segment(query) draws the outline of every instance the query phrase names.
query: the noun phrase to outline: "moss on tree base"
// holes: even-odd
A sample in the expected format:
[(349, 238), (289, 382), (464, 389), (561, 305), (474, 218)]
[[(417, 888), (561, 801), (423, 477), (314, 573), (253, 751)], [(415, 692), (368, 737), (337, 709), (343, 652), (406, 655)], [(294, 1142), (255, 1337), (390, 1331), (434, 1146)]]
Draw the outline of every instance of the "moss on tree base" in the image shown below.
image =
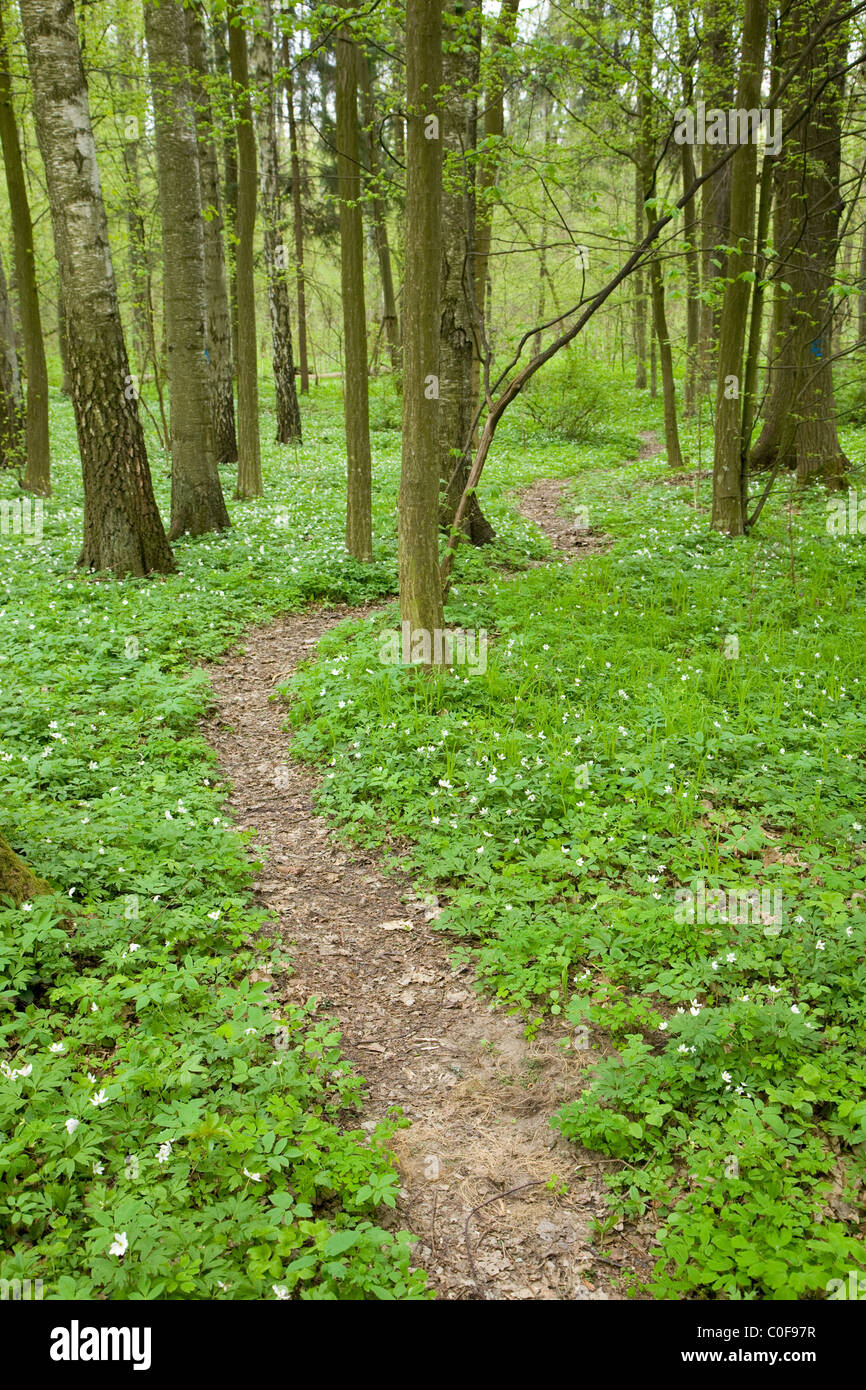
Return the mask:
[(52, 892), (50, 885), (33, 872), (21, 858), (13, 851), (4, 838), (0, 835), (0, 895), (10, 895), (17, 905), (34, 897)]

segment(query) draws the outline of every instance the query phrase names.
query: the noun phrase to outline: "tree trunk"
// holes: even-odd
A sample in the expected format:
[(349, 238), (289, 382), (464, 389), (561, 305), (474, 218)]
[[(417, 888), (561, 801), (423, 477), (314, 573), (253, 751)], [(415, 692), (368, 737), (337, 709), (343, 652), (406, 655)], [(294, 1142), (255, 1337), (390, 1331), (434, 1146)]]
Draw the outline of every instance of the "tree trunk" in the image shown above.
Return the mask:
[(26, 381), (26, 464), (22, 484), (25, 490), (46, 496), (51, 494), (50, 467), (48, 381), (37, 286), (32, 223), (13, 101), (11, 76), (0, 7), (0, 131), (14, 242), (16, 278), (20, 311)]
[[(158, 350), (153, 302), (153, 281), (142, 202), (139, 166), (139, 114), (124, 116), (123, 159), (130, 282), (131, 287), (134, 359), (139, 377), (146, 376), (148, 361), (152, 365), (154, 386), (158, 400), (163, 446), (168, 449), (170, 433), (166, 415), (163, 373), (164, 355)], [(137, 60), (137, 36), (125, 25), (119, 25), (117, 37), (118, 67), (118, 82), (123, 90), (133, 89), (133, 83), (123, 66), (130, 56)]]
[(70, 399), (72, 395), (72, 374), (69, 353), (69, 344), (67, 318), (61, 285), (58, 279), (57, 300), (57, 327), (58, 343), (62, 372), (61, 392)]
[[(712, 518), (712, 527), (730, 536), (743, 535), (746, 520), (747, 492), (742, 433), (742, 411), (743, 365), (751, 288), (749, 277), (753, 269), (757, 170), (757, 146), (749, 141), (738, 148), (732, 160), (730, 215), (732, 251), (727, 258), (717, 368), (716, 414)], [(759, 108), (766, 39), (768, 8), (767, 0), (746, 0), (737, 104), (743, 110)]]
[(10, 896), (16, 907), (41, 895), (49, 894), (53, 891), (50, 885), (34, 873), (25, 862), (13, 851), (4, 837), (0, 834), (0, 896)]
[[(668, 330), (662, 272), (658, 258), (654, 256), (650, 263), (650, 279), (655, 337), (658, 348), (658, 363), (661, 371), (667, 463), (674, 470), (680, 470), (683, 465), (678, 431), (676, 393), (670, 340)], [(653, 214), (647, 214), (647, 230), (651, 228), (655, 219)]]
[[(668, 466), (678, 471), (683, 467), (678, 431), (676, 396), (671, 347), (668, 330), (662, 272), (658, 257), (655, 253), (650, 259), (649, 272), (654, 331), (658, 346), (658, 356), (662, 380), (666, 450)], [(651, 81), (653, 58), (653, 32), (652, 28), (653, 0), (641, 0), (639, 75), (641, 85), (638, 101), (642, 156), (645, 162), (644, 171), (645, 202), (655, 197), (654, 151), (655, 147)], [(646, 230), (650, 231), (658, 217), (654, 208), (646, 207)]]
[(254, 268), (254, 243), (257, 195), (257, 174), (255, 140), (250, 96), (247, 42), (238, 0), (229, 0), (229, 55), (233, 88), (237, 144), (238, 191), (235, 232), (237, 297), (238, 453), (237, 498), (247, 499), (263, 495), (258, 410), (258, 349), (256, 327)]
[(139, 62), (137, 37), (127, 24), (119, 23), (117, 27), (116, 54), (118, 87), (132, 100), (126, 99), (119, 116), (123, 124), (122, 160), (125, 192), (128, 262), (131, 298), (133, 354), (137, 370), (142, 377), (146, 371), (149, 357), (153, 354), (155, 372), (159, 369), (156, 360), (150, 272), (140, 186), (140, 120), (137, 108), (137, 88), (125, 66), (128, 61)]
[(301, 394), (309, 394), (309, 375), (304, 264), (304, 243), (301, 168), (294, 102), (294, 88), (291, 69), (291, 56), (287, 34), (282, 35), (282, 58), (285, 75), (285, 86), (288, 112), (290, 144), (296, 286), (298, 325), (298, 345)]
[(442, 71), (441, 40), (441, 0), (407, 0), (406, 25), (407, 107), (406, 261), (405, 265), (403, 339), (404, 344), (402, 458), (398, 529), (398, 555), (401, 616), (411, 631), (425, 631), (432, 647), (436, 632), (444, 627), (442, 589), (438, 561), (438, 532), (439, 452), (437, 383), (440, 334), (441, 192), (442, 157), (441, 112), (438, 108)]
[(224, 239), (224, 223), (214, 120), (208, 85), (210, 75), (201, 6), (184, 9), (186, 36), (190, 67), (190, 81), (195, 113), (204, 222), (204, 244), (207, 310), (207, 331), (211, 394), (211, 409), (216, 455), (219, 463), (235, 463), (238, 458), (233, 387), (232, 336)]
[(154, 114), (159, 195), (162, 223), (164, 296), (169, 390), (172, 488), (170, 540), (185, 534), (198, 535), (230, 525), (220, 482), (212, 430), (210, 377), (206, 351), (206, 306), (204, 238), (196, 129), (189, 83), (184, 13), (180, 0), (145, 0), (144, 17)]
[[(842, 201), (840, 189), (843, 78), (832, 75), (844, 66), (848, 33), (846, 24), (829, 28), (812, 51), (810, 66), (796, 77), (786, 97), (786, 117), (805, 112), (786, 136), (777, 167), (775, 240), (779, 278), (791, 288), (777, 293), (768, 398), (762, 431), (749, 463), (754, 470), (777, 466), (794, 469), (801, 484), (819, 475), (831, 487), (841, 486), (849, 464), (838, 439), (829, 346), (832, 308), (832, 294)], [(782, 72), (794, 63), (825, 12), (816, 0), (794, 0), (783, 17)]]
[(3, 262), (0, 257), (0, 468), (13, 468), (20, 473), (26, 460), (25, 419), (14, 325)]
[(476, 318), (476, 347), (473, 370), (473, 400), (477, 404), (481, 388), (481, 327), (487, 323), (487, 296), (493, 210), (491, 196), (497, 180), (499, 163), (499, 144), (504, 133), (502, 50), (510, 49), (516, 32), (519, 0), (501, 0), (498, 22), (491, 43), (491, 76), (486, 94), (483, 126), (484, 152), (478, 163), (473, 280), (474, 309)]
[(260, 16), (253, 43), (254, 76), (257, 90), (256, 121), (260, 167), (260, 184), (263, 221), (263, 238), (273, 350), (273, 367), (277, 424), (276, 443), (301, 443), (302, 433), (295, 378), (288, 279), (288, 254), (283, 240), (285, 231), (279, 185), (279, 167), (276, 128), (273, 41), (273, 20), (270, 0), (260, 0)]
[[(636, 389), (647, 389), (647, 307), (644, 271), (636, 270), (633, 277), (634, 337), (636, 362), (635, 385)], [(636, 245), (640, 243), (644, 235), (644, 162), (638, 148), (634, 172), (634, 232)]]
[(90, 116), (90, 109), (72, 0), (21, 0), (20, 8), (32, 88), (37, 135), (45, 169), (57, 255), (68, 322), (74, 405), (84, 484), (84, 542), (80, 563), (92, 570), (109, 569), (119, 576), (173, 571), (174, 563), (153, 493), (143, 433), (124, 340)]
[(374, 192), (370, 200), (370, 209), (382, 289), (382, 314), (381, 323), (387, 340), (392, 372), (397, 376), (401, 368), (401, 356), (400, 335), (387, 224), (386, 203), (379, 191), (380, 172), (370, 74), (370, 63), (367, 55), (362, 53), (359, 58), (359, 73), (364, 121), (368, 136), (368, 164)]
[[(684, 399), (684, 417), (694, 416), (698, 405), (699, 389), (700, 318), (701, 314), (699, 230), (695, 202), (687, 204), (683, 233), (685, 244), (686, 280), (686, 369)], [(694, 82), (688, 10), (681, 2), (677, 7), (678, 56), (682, 77), (682, 91), (684, 108), (691, 109), (694, 95)], [(684, 193), (690, 188), (696, 176), (696, 170), (693, 147), (684, 142), (681, 147), (682, 188)]]
[(223, 180), (222, 187), (222, 200), (226, 230), (225, 253), (231, 331), (230, 335), (233, 381), (237, 381), (238, 365), (237, 258), (235, 241), (237, 229), (238, 187), (238, 148), (236, 126), (236, 108), (235, 95), (232, 90), (231, 67), (229, 57), (229, 27), (213, 27), (213, 53), (215, 70), (226, 83), (228, 89), (223, 100), (221, 151)]
[[(725, 252), (720, 249), (730, 244), (731, 161), (701, 187), (701, 281), (703, 292), (701, 315), (701, 390), (706, 389), (714, 379), (721, 306), (720, 298), (713, 293), (714, 282), (724, 275)], [(734, 33), (735, 17), (730, 0), (705, 0), (701, 71), (702, 89), (707, 108), (729, 110), (733, 105), (734, 81)], [(706, 174), (727, 146), (703, 144), (701, 158), (701, 173)]]
[(360, 561), (372, 559), (371, 462), (369, 430), (366, 319), (364, 280), (363, 234), (357, 104), (357, 78), (359, 49), (347, 30), (343, 28), (337, 36), (336, 109), (337, 168), (340, 204), (341, 281), (343, 312), (345, 375), (345, 422), (348, 462), (346, 544), (348, 552)]
[[(441, 478), (440, 523), (446, 531), (451, 527), (468, 476), (476, 400), (473, 382), (475, 343), (471, 278), (473, 271), (472, 253), (475, 242), (475, 153), (477, 142), (477, 90), (480, 60), (481, 18), (480, 0), (472, 0), (464, 12), (461, 0), (450, 0), (446, 36), (450, 41), (443, 55), (443, 88), (442, 139), (444, 163), (441, 219), (442, 247), (438, 426)], [(484, 516), (474, 495), (462, 529), (476, 546), (495, 540), (495, 531)]]

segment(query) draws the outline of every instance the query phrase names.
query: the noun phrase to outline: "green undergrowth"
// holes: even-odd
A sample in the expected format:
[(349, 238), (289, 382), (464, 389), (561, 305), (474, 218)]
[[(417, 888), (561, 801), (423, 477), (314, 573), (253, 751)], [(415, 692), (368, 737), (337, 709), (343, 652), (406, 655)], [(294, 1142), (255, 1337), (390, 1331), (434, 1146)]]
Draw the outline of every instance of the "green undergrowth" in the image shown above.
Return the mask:
[[(863, 1054), (864, 914), (862, 591), (866, 541), (827, 535), (821, 498), (775, 491), (755, 538), (732, 544), (708, 535), (708, 481), (667, 485), (661, 458), (635, 462), (640, 431), (661, 428), (657, 405), (607, 380), (605, 417), (577, 444), (545, 431), (518, 404), (499, 431), (482, 492), (497, 544), (459, 555), (447, 622), (487, 633), (486, 668), (435, 677), (381, 662), (385, 630), (396, 628), (394, 515), (401, 443), (388, 387), (374, 388), (374, 564), (359, 566), (343, 553), (345, 461), (339, 390), (323, 385), (306, 404), (303, 450), (265, 448), (266, 498), (231, 506), (231, 531), (177, 544), (178, 575), (123, 584), (77, 573), (82, 501), (69, 403), (52, 401), (56, 496), (45, 505), (44, 536), (0, 535), (0, 755), (4, 774), (0, 830), (57, 894), (0, 912), (0, 1174), (4, 1202), (2, 1278), (42, 1278), (46, 1297), (408, 1299), (428, 1296), (405, 1237), (379, 1225), (398, 1188), (386, 1143), (395, 1117), (370, 1134), (353, 1126), (362, 1084), (341, 1059), (338, 1029), (315, 1004), (277, 1012), (249, 967), (269, 956), (272, 974), (291, 969), (265, 916), (253, 906), (245, 837), (231, 825), (215, 760), (199, 729), (210, 691), (196, 664), (220, 656), (250, 624), (310, 602), (380, 605), (382, 612), (335, 627), (289, 691), (297, 752), (323, 766), (322, 809), (367, 844), (385, 843), (448, 907), (441, 922), (490, 995), (528, 1020), (558, 1019), (565, 1047), (604, 1040), (607, 1058), (554, 1121), (574, 1141), (614, 1159), (608, 1227), (621, 1216), (661, 1223), (655, 1297), (813, 1297), (862, 1261), (856, 1239), (866, 1127)], [(550, 547), (514, 509), (515, 490), (541, 476), (568, 479), (570, 506), (614, 547), (568, 566), (531, 567)], [(677, 921), (678, 891), (781, 891), (782, 929), (763, 922)], [(150, 442), (156, 492), (167, 511), (167, 464)]]
[[(386, 660), (398, 610), (329, 632), (317, 659), (287, 689), (297, 752), (324, 767), (319, 807), (367, 845), (384, 844), (448, 905), (439, 921), (476, 969), (482, 989), (536, 1026), (544, 1016), (560, 1020), (565, 1048), (605, 1038), (607, 1057), (553, 1123), (576, 1143), (619, 1160), (609, 1181), (611, 1209), (598, 1238), (620, 1218), (658, 1221), (661, 1246), (649, 1289), (655, 1297), (790, 1298), (824, 1296), (828, 1282), (864, 1265), (857, 1223), (863, 1214), (866, 938), (866, 806), (863, 583), (866, 578), (866, 537), (828, 535), (823, 495), (778, 486), (753, 537), (733, 543), (709, 533), (709, 479), (668, 484), (662, 458), (617, 464), (598, 443), (556, 447), (548, 438), (538, 476), (572, 474), (568, 503), (593, 529), (616, 540), (607, 552), (513, 576), (481, 552), (465, 557), (446, 614), (447, 625), (489, 635), (485, 671), (458, 665), (434, 677)], [(530, 448), (507, 443), (496, 461), (497, 488), (519, 485)], [(760, 895), (743, 913), (736, 894)], [(862, 453), (862, 436), (851, 435), (849, 453)]]
[[(73, 568), (81, 538), (81, 498), (70, 406), (53, 400), (55, 496), (44, 505), (42, 533), (3, 534), (0, 597), (0, 758), (3, 772), (0, 826), (12, 845), (57, 891), (20, 907), (0, 906), (0, 1191), (0, 1278), (41, 1278), (44, 1298), (412, 1299), (426, 1297), (424, 1276), (410, 1271), (408, 1237), (380, 1227), (381, 1213), (394, 1205), (399, 1181), (386, 1146), (397, 1120), (383, 1121), (372, 1135), (355, 1126), (362, 1083), (341, 1057), (338, 1029), (316, 1006), (278, 1009), (249, 977), (253, 961), (278, 973), (289, 968), (264, 914), (253, 907), (245, 838), (227, 820), (226, 789), (198, 726), (209, 705), (209, 685), (194, 663), (218, 656), (248, 624), (311, 600), (359, 603), (389, 589), (393, 540), (382, 543), (370, 568), (346, 560), (342, 543), (342, 444), (333, 400), (323, 393), (307, 413), (308, 443), (302, 451), (266, 449), (267, 499), (230, 506), (234, 525), (226, 535), (177, 544), (178, 576), (121, 583), (82, 575)], [(377, 496), (379, 531), (392, 511), (393, 443)], [(163, 508), (167, 507), (167, 466), (151, 440), (151, 465)]]

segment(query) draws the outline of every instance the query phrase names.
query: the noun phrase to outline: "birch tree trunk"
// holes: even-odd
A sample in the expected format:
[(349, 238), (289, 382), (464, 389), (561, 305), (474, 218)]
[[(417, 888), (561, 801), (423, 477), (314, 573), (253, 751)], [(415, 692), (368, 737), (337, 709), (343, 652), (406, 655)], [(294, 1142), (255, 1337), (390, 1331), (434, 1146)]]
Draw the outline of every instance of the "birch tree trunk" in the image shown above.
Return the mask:
[(136, 575), (174, 570), (174, 561), (154, 497), (142, 428), (123, 334), (84, 73), (72, 0), (21, 0), (21, 15), (32, 87), (37, 136), (43, 159), (68, 326), (74, 407), (84, 483), (84, 540), (80, 563), (89, 569)]

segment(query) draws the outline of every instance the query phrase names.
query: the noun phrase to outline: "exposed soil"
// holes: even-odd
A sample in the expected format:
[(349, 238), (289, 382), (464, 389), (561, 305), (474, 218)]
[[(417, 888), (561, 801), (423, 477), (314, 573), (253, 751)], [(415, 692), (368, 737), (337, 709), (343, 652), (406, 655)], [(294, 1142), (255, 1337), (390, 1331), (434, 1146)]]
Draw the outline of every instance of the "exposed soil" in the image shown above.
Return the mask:
[(520, 511), (540, 528), (556, 548), (569, 554), (571, 558), (603, 551), (611, 545), (611, 539), (602, 532), (588, 524), (588, 516), (576, 506), (572, 516), (562, 513), (570, 480), (541, 479), (535, 482), (519, 494)]
[[(573, 499), (566, 503), (566, 496), (570, 489), (572, 479), (540, 479), (518, 493), (517, 500), (522, 514), (532, 521), (544, 532), (555, 548), (572, 558), (605, 551), (612, 543), (612, 539), (603, 532), (589, 524), (589, 514)], [(661, 447), (655, 430), (640, 431), (639, 461), (653, 457), (660, 452)], [(665, 481), (677, 481), (672, 478)]]
[(639, 435), (641, 441), (638, 456), (640, 461), (656, 456), (661, 451), (662, 447), (659, 441), (657, 434), (654, 430), (642, 430)]
[[(559, 1105), (575, 1096), (599, 1054), (573, 1047), (566, 1026), (548, 1028), (527, 1042), (520, 1020), (495, 1011), (475, 990), (469, 966), (452, 967), (448, 935), (434, 928), (438, 903), (417, 898), (407, 877), (385, 871), (375, 857), (345, 843), (311, 805), (318, 777), (292, 761), (285, 706), (270, 697), (330, 626), (360, 611), (336, 608), (292, 614), (248, 633), (245, 647), (208, 669), (217, 708), (205, 729), (232, 789), (230, 803), (238, 825), (253, 829), (266, 862), (256, 889), (293, 961), (293, 973), (273, 982), (274, 995), (298, 1004), (314, 995), (342, 1027), (344, 1051), (369, 1084), (362, 1124), (370, 1129), (395, 1105), (412, 1123), (392, 1141), (403, 1185), (392, 1224), (416, 1233), (415, 1261), (427, 1271), (438, 1296), (447, 1300), (600, 1299), (617, 1298), (616, 1276), (630, 1269), (648, 1274), (647, 1233), (608, 1234), (602, 1252), (590, 1232), (590, 1220), (605, 1213), (603, 1171), (610, 1161), (581, 1151), (554, 1133), (548, 1121)], [(547, 531), (562, 484), (541, 482), (530, 488), (525, 512)], [(591, 535), (577, 549), (603, 549), (604, 539)], [(545, 1186), (554, 1175), (568, 1184), (564, 1195)]]

